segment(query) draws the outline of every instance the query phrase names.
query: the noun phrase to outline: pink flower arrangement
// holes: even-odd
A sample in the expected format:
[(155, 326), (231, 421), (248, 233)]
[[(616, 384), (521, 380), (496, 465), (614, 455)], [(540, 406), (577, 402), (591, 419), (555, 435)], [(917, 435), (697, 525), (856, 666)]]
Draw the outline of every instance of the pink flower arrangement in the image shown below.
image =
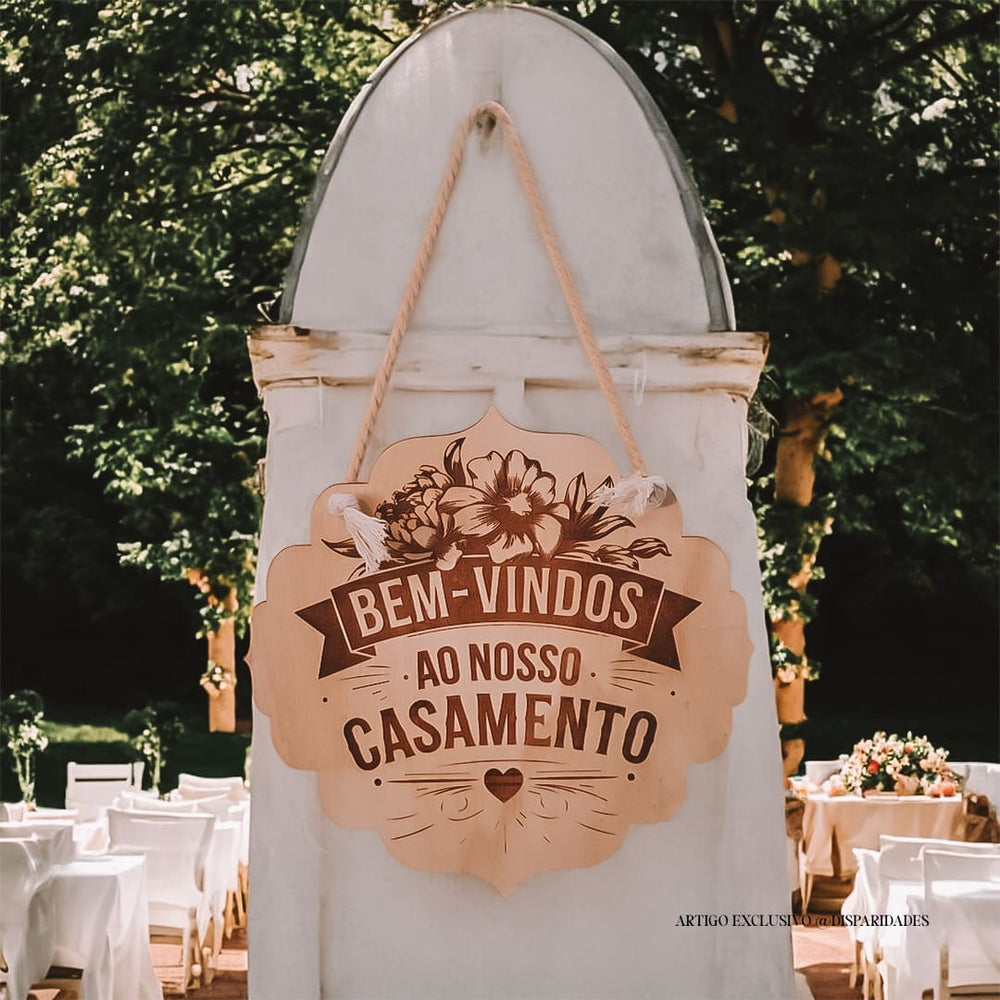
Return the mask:
[(856, 794), (868, 792), (896, 792), (904, 794), (954, 795), (958, 787), (958, 779), (947, 765), (948, 751), (934, 746), (926, 736), (915, 736), (909, 731), (904, 738), (879, 730), (872, 738), (862, 740), (856, 744), (836, 778), (846, 791)]

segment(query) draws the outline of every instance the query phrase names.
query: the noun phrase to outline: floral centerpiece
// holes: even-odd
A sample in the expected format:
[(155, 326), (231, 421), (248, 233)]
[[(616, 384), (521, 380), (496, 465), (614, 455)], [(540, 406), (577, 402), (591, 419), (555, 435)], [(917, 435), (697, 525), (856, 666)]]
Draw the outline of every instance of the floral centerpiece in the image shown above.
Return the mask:
[(217, 698), (221, 692), (232, 686), (229, 674), (222, 665), (209, 661), (207, 669), (202, 674), (200, 678), (200, 684), (212, 698)]
[(31, 690), (21, 690), (6, 697), (0, 705), (0, 732), (5, 750), (11, 753), (22, 799), (29, 807), (35, 804), (35, 755), (47, 748), (49, 741), (42, 731), (41, 724), (43, 717), (43, 701), (37, 693)]
[(141, 759), (145, 762), (151, 778), (151, 787), (158, 793), (162, 766), (166, 759), (167, 752), (184, 732), (184, 726), (177, 714), (177, 706), (168, 702), (148, 703), (144, 708), (130, 711), (123, 720), (124, 727), (130, 738), (131, 745)]
[(858, 742), (839, 773), (831, 779), (831, 792), (843, 791), (856, 794), (895, 793), (904, 795), (919, 794), (951, 796), (955, 794), (959, 786), (958, 777), (947, 767), (948, 751), (934, 746), (926, 736), (915, 736), (909, 731), (904, 737), (879, 731), (870, 738)]

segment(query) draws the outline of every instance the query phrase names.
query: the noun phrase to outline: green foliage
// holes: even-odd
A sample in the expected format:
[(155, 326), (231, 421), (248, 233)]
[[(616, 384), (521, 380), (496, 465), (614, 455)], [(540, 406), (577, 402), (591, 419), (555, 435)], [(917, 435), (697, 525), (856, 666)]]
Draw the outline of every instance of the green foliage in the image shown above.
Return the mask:
[(814, 659), (795, 653), (786, 645), (778, 639), (773, 631), (768, 632), (770, 662), (772, 667), (772, 674), (785, 685), (800, 677), (806, 680), (815, 680), (819, 678), (821, 671), (821, 664)]
[(43, 718), (44, 712), (44, 703), (42, 697), (35, 691), (28, 689), (22, 689), (6, 696), (0, 703), (0, 724), (5, 736), (11, 732), (15, 732), (19, 726), (26, 723), (35, 724)]
[[(74, 761), (81, 763), (127, 763), (135, 759), (135, 753), (121, 728), (120, 715), (97, 708), (52, 704), (42, 727), (52, 740), (44, 753), (37, 756), (36, 800), (41, 806), (64, 807), (67, 762)], [(207, 731), (203, 704), (183, 714), (184, 733), (171, 748), (169, 758), (162, 766), (160, 788), (167, 789), (176, 787), (178, 773), (182, 771), (209, 776), (242, 774), (249, 740), (248, 734), (226, 734)], [(0, 757), (0, 788), (4, 789), (4, 799), (11, 798), (6, 789), (14, 784), (15, 776), (7, 754)], [(97, 725), (83, 724), (90, 719)]]
[[(255, 4), (129, 0), (25, 1), (6, 7), (1, 32), (4, 174), (0, 212), (8, 260), (0, 281), (3, 306), (5, 551), (23, 578), (48, 595), (56, 576), (96, 610), (112, 601), (113, 557), (175, 579), (200, 568), (219, 591), (234, 585), (246, 611), (260, 505), (253, 478), (265, 433), (245, 354), (244, 332), (275, 303), (306, 199), (335, 126), (371, 71), (396, 43), (447, 5), (329, 0), (256, 0)], [(586, 0), (547, 5), (590, 28), (621, 52), (656, 99), (688, 160), (730, 275), (741, 328), (771, 331), (770, 374), (759, 397), (780, 422), (786, 400), (840, 387), (843, 392), (818, 460), (816, 500), (803, 512), (769, 500), (775, 449), (767, 447), (751, 490), (760, 513), (768, 612), (815, 612), (788, 582), (800, 557), (813, 557), (835, 511), (837, 527), (899, 550), (909, 537), (953, 548), (967, 559), (971, 581), (995, 578), (997, 487), (997, 9), (991, 2), (719, 2), (610, 3)], [(822, 295), (816, 277), (822, 260), (838, 262), (840, 278)], [(206, 628), (224, 612), (205, 601)]]
[[(27, 0), (6, 10), (2, 34), (5, 182), (1, 213), (9, 260), (0, 285), (7, 320), (4, 340), (6, 457), (18, 516), (10, 538), (40, 580), (58, 552), (84, 563), (76, 573), (82, 586), (107, 566), (93, 551), (95, 496), (82, 484), (63, 494), (36, 471), (65, 465), (95, 478), (117, 514), (117, 541), (122, 560), (176, 579), (197, 567), (219, 588), (237, 587), (245, 610), (250, 589), (260, 507), (254, 473), (263, 449), (263, 424), (246, 357), (244, 331), (278, 292), (302, 208), (332, 129), (371, 70), (391, 48), (375, 5), (336, 3), (213, 4), (127, 0), (73, 4)], [(220, 609), (211, 609), (207, 625), (216, 624)]]
[(180, 716), (180, 706), (172, 702), (149, 702), (143, 709), (130, 710), (124, 717), (122, 725), (137, 756), (147, 764), (144, 781), (148, 780), (153, 789), (159, 791), (161, 780), (161, 769), (168, 757), (168, 753), (184, 734), (185, 728)]
[(0, 702), (0, 748), (5, 756), (9, 755), (19, 787), (22, 800), (29, 804), (35, 802), (35, 755), (47, 748), (49, 741), (42, 728), (44, 710), (43, 699), (35, 691), (26, 689), (12, 693)]
[(808, 621), (815, 612), (814, 598), (803, 587), (797, 588), (792, 583), (801, 573), (805, 565), (811, 566), (810, 579), (822, 579), (823, 567), (814, 565), (822, 540), (832, 529), (835, 506), (834, 498), (828, 494), (818, 497), (806, 508), (790, 502), (770, 499), (774, 478), (767, 476), (758, 482), (757, 521), (758, 545), (766, 607), (773, 618), (795, 617)]
[[(769, 617), (816, 614), (814, 597), (789, 585), (830, 527), (872, 537), (874, 543), (895, 548), (885, 570), (913, 556), (907, 539), (955, 548), (967, 561), (970, 586), (994, 585), (997, 556), (997, 130), (997, 7), (984, 1), (965, 4), (889, 2), (856, 4), (796, 0), (786, 3), (726, 2), (558, 6), (571, 17), (579, 9), (583, 20), (623, 53), (657, 100), (689, 161), (731, 279), (741, 328), (771, 331), (770, 377), (761, 384), (762, 399), (781, 422), (786, 400), (840, 388), (844, 392), (816, 461), (817, 487), (811, 507), (799, 512), (772, 500), (773, 447), (750, 489), (759, 516), (765, 596)], [(821, 260), (839, 265), (840, 279), (823, 295), (817, 281)]]
[(163, 751), (170, 749), (184, 733), (185, 727), (180, 715), (180, 706), (173, 702), (162, 701), (148, 703), (144, 708), (130, 710), (122, 719), (122, 728), (132, 741), (141, 736), (148, 730), (157, 733)]
[(127, 738), (124, 730), (111, 726), (88, 723), (78, 724), (58, 722), (53, 720), (46, 720), (43, 725), (44, 732), (50, 740), (50, 744), (63, 743), (111, 743), (120, 742), (125, 743)]
[(795, 739), (805, 739), (809, 736), (811, 729), (811, 725), (809, 720), (804, 720), (804, 722), (783, 724), (779, 727), (779, 738), (782, 742)]

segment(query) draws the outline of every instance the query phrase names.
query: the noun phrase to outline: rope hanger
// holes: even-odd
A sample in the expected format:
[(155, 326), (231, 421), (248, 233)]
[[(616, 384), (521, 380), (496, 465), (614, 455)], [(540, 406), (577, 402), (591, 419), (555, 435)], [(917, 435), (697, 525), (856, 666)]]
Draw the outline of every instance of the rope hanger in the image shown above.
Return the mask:
[[(404, 336), (411, 321), (464, 158), (468, 137), (474, 128), (483, 129), (486, 136), (496, 124), (501, 129), (538, 230), (584, 350), (630, 460), (633, 474), (600, 492), (599, 502), (628, 502), (633, 514), (641, 516), (648, 503), (661, 504), (667, 492), (663, 480), (650, 476), (621, 403), (605, 359), (595, 337), (553, 227), (546, 213), (533, 169), (512, 117), (500, 103), (490, 100), (477, 106), (457, 128), (442, 180), (387, 343), (384, 357), (376, 376), (347, 471), (347, 482), (357, 482), (376, 422), (381, 409)], [(360, 551), (371, 551), (365, 558), (369, 572), (377, 568), (383, 547), (379, 546), (386, 528), (384, 522), (360, 513), (355, 498), (342, 493), (332, 498), (334, 512), (343, 513)]]

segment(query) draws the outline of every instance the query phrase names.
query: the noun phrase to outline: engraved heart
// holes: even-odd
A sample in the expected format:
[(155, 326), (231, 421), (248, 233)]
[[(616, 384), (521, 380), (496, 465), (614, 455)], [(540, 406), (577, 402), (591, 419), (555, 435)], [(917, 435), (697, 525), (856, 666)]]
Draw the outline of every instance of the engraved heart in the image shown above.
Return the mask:
[(506, 802), (514, 796), (521, 788), (524, 780), (522, 772), (516, 768), (510, 768), (503, 772), (496, 768), (490, 768), (484, 775), (484, 784), (489, 792), (502, 802)]

